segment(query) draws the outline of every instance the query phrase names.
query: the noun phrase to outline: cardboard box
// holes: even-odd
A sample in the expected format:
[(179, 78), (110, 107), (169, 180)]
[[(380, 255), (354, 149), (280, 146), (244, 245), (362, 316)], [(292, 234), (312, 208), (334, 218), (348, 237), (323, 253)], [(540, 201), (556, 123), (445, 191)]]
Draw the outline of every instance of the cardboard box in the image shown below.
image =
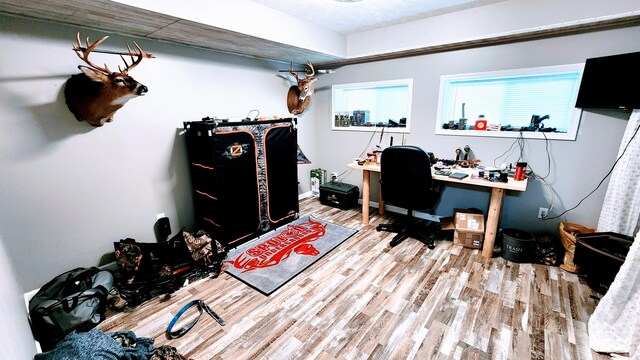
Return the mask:
[(456, 231), (465, 231), (478, 232), (484, 233), (484, 214), (460, 212), (456, 212), (454, 216), (454, 223)]
[(459, 231), (454, 231), (454, 245), (458, 245), (469, 248), (482, 249), (484, 233), (469, 232)]
[(455, 230), (455, 226), (453, 221), (453, 217), (442, 217), (438, 220), (440, 220), (441, 230), (447, 231), (448, 230)]
[(484, 234), (484, 214), (480, 213), (470, 213), (461, 211), (457, 211), (454, 215), (454, 244), (470, 248), (482, 249)]

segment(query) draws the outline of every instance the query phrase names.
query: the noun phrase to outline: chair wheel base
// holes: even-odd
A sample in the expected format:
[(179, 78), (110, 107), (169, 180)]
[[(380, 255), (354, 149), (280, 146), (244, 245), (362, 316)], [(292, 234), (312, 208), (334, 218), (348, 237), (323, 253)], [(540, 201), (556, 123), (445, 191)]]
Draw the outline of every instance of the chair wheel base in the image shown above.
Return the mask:
[[(436, 237), (433, 232), (434, 228), (420, 226), (410, 221), (407, 223), (379, 224), (376, 228), (377, 231), (385, 231), (396, 232), (397, 234), (388, 245), (392, 248), (398, 245), (409, 237), (414, 238), (419, 241), (428, 246), (429, 249), (434, 249)], [(428, 225), (432, 225), (434, 224), (428, 221)]]

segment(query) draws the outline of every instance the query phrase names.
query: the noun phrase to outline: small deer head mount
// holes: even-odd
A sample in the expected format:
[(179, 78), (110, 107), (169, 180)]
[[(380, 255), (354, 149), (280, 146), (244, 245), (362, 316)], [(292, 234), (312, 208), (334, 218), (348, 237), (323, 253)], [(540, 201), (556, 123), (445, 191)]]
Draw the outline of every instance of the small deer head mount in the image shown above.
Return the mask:
[(293, 71), (293, 67), (292, 63), (289, 72), (297, 81), (297, 85), (291, 86), (288, 91), (287, 100), (288, 111), (292, 114), (297, 115), (302, 113), (309, 103), (314, 92), (313, 83), (319, 79), (312, 77), (316, 74), (313, 65), (307, 61), (307, 65), (310, 69), (311, 73), (306, 73), (304, 78), (300, 79), (297, 73)]
[[(79, 32), (73, 49), (79, 58), (89, 66), (80, 65), (78, 67), (82, 73), (74, 75), (67, 80), (64, 92), (67, 105), (78, 121), (86, 121), (96, 127), (103, 126), (105, 122), (112, 122), (115, 112), (119, 109), (129, 100), (135, 97), (145, 95), (148, 91), (147, 87), (141, 84), (128, 75), (128, 71), (132, 69), (140, 63), (143, 58), (153, 58), (153, 56), (143, 51), (138, 44), (134, 43), (136, 49), (135, 53), (128, 45), (128, 52), (122, 53), (116, 53), (104, 51), (95, 51), (120, 55), (125, 65), (124, 70), (119, 66), (117, 72), (110, 71), (105, 63), (104, 68), (93, 64), (89, 59), (89, 54), (109, 36), (103, 37), (91, 45), (87, 36), (85, 48), (82, 46)], [(123, 55), (128, 55), (132, 61), (129, 65)]]

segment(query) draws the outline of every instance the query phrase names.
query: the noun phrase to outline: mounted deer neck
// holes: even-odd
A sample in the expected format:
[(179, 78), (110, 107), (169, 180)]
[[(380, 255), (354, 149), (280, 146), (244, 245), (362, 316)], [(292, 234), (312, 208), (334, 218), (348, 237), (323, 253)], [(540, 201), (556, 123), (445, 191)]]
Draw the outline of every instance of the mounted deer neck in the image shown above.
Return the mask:
[[(143, 51), (138, 44), (134, 43), (136, 49), (134, 53), (128, 45), (128, 53), (118, 53), (126, 66), (123, 70), (119, 65), (117, 72), (110, 71), (106, 64), (102, 67), (93, 64), (89, 59), (89, 54), (99, 45), (109, 37), (105, 36), (91, 45), (88, 38), (86, 40), (86, 46), (82, 47), (79, 32), (73, 49), (79, 58), (89, 66), (80, 65), (78, 67), (82, 73), (74, 75), (67, 81), (64, 91), (67, 105), (78, 121), (86, 121), (96, 127), (103, 126), (105, 122), (112, 122), (115, 112), (119, 109), (129, 100), (135, 97), (145, 95), (148, 91), (147, 87), (141, 84), (128, 75), (128, 72), (139, 64), (143, 58), (152, 58), (153, 56)], [(132, 61), (129, 65), (123, 55), (128, 55)]]
[(288, 110), (292, 114), (296, 115), (301, 114), (309, 103), (314, 92), (313, 83), (319, 79), (313, 77), (315, 74), (315, 70), (313, 66), (310, 62), (307, 62), (307, 66), (311, 69), (311, 73), (306, 73), (304, 78), (300, 79), (297, 73), (293, 71), (293, 67), (292, 63), (289, 72), (296, 80), (297, 85), (291, 86), (288, 92), (287, 101)]

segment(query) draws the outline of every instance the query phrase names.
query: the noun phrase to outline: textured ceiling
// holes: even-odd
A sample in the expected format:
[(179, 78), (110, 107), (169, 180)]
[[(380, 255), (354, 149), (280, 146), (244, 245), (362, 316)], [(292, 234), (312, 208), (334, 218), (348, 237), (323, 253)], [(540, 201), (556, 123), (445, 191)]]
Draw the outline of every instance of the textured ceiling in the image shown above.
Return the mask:
[(255, 2), (311, 22), (329, 29), (348, 34), (393, 25), (460, 10), (505, 1), (507, 0), (364, 0), (356, 2), (344, 2), (333, 0), (252, 0)]
[(57, 22), (73, 26), (83, 26), (98, 30), (133, 36), (182, 44), (235, 54), (287, 63), (291, 62), (303, 64), (309, 61), (316, 63), (338, 61), (343, 58), (316, 51), (264, 39), (229, 30), (139, 8), (108, 0), (0, 0), (0, 13)]
[[(322, 51), (290, 44), (285, 41), (268, 40), (262, 37), (182, 18), (176, 15), (161, 13), (108, 0), (0, 0), (0, 13), (55, 22), (125, 35), (189, 45), (201, 48), (286, 63), (304, 64), (309, 61), (316, 65), (316, 69), (333, 69), (345, 65), (384, 60), (478, 47), (495, 45), (632, 26), (640, 26), (640, 12), (636, 11), (587, 19), (475, 39), (448, 42), (444, 44), (413, 48), (397, 51), (382, 52), (364, 56), (347, 58)], [(355, 3), (341, 3), (335, 0), (251, 0), (261, 6), (266, 6), (317, 23), (326, 28), (347, 32), (355, 32), (402, 23), (417, 19), (507, 0), (365, 0)]]

